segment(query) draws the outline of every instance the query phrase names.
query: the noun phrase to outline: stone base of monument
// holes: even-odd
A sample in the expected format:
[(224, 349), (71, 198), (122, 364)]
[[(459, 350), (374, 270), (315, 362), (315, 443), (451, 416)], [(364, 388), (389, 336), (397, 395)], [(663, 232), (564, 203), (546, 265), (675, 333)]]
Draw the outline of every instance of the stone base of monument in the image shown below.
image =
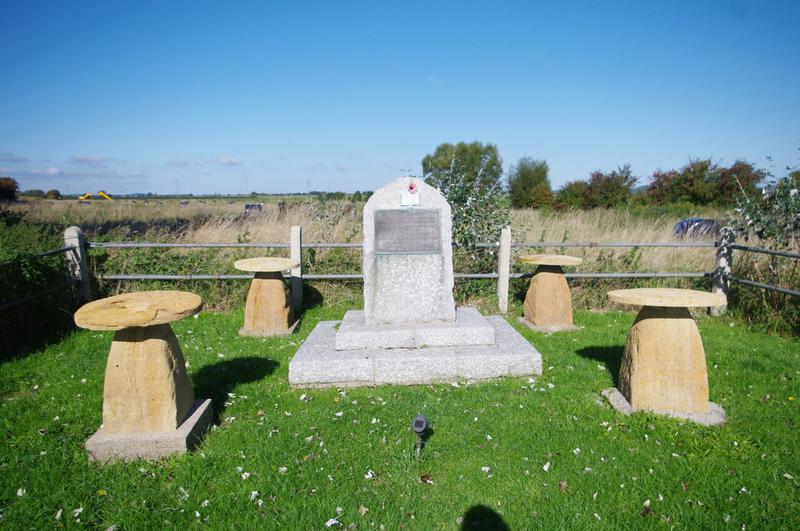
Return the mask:
[(726, 414), (721, 405), (708, 401), (708, 411), (700, 413), (687, 413), (664, 411), (634, 410), (629, 402), (621, 392), (616, 388), (609, 388), (601, 392), (601, 395), (606, 398), (611, 406), (619, 412), (625, 415), (629, 415), (636, 411), (646, 411), (676, 418), (685, 419), (706, 426), (720, 425), (726, 423)]
[(155, 432), (107, 433), (102, 427), (87, 440), (85, 445), (89, 455), (90, 460), (103, 462), (118, 461), (129, 461), (137, 459), (153, 459), (188, 452), (195, 447), (211, 424), (213, 419), (212, 401), (208, 399), (196, 400), (187, 417), (175, 431)]
[[(363, 386), (387, 384), (408, 385), (483, 380), (497, 377), (539, 375), (542, 371), (541, 354), (500, 316), (483, 317), (478, 314), (476, 321), (482, 321), (493, 329), (494, 341), (490, 344), (450, 345), (429, 346), (418, 348), (388, 348), (377, 345), (359, 349), (337, 350), (337, 335), (342, 331), (338, 321), (322, 321), (314, 329), (289, 363), (289, 382), (294, 387)], [(453, 341), (460, 341), (452, 323), (443, 323), (442, 337), (449, 335)], [(401, 334), (398, 339), (392, 339), (396, 344), (418, 336)], [(364, 344), (381, 336), (375, 335), (364, 338)], [(466, 313), (467, 322), (472, 317), (469, 309)], [(359, 319), (358, 313), (350, 319)], [(432, 331), (428, 337), (436, 337)], [(384, 335), (382, 342), (388, 341)]]
[(579, 330), (581, 327), (577, 325), (555, 325), (537, 326), (532, 323), (523, 317), (519, 317), (518, 320), (519, 323), (524, 325), (528, 328), (534, 331), (542, 333), (553, 333), (558, 332), (575, 330)]
[(495, 328), (476, 308), (457, 308), (455, 322), (436, 322), (383, 325), (366, 325), (364, 321), (364, 312), (360, 310), (347, 311), (336, 333), (335, 342), (335, 350), (347, 350), (381, 348), (387, 349), (402, 348), (418, 348), (442, 346), (479, 345), (493, 345), (495, 341)]

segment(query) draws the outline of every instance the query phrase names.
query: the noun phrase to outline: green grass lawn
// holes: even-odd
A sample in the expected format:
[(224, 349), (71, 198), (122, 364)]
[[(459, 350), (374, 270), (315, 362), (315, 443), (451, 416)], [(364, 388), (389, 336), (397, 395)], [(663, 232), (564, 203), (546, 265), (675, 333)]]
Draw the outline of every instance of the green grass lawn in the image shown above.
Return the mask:
[[(219, 420), (193, 454), (158, 461), (100, 466), (88, 462), (83, 443), (101, 424), (103, 371), (112, 333), (81, 331), (44, 350), (0, 366), (0, 528), (93, 527), (126, 529), (178, 527), (321, 529), (333, 517), (344, 527), (377, 528), (456, 529), (470, 509), (487, 523), (499, 516), (511, 529), (610, 528), (800, 528), (800, 417), (800, 341), (759, 334), (723, 318), (699, 320), (707, 354), (711, 399), (726, 408), (729, 423), (712, 429), (645, 413), (624, 418), (601, 401), (599, 391), (613, 385), (632, 313), (576, 313), (582, 330), (547, 336), (516, 326), (543, 354), (544, 374), (536, 380), (513, 378), (477, 384), (347, 389), (295, 390), (287, 386), (288, 361), (318, 320), (341, 318), (344, 306), (311, 309), (293, 338), (264, 340), (237, 336), (243, 314), (205, 314), (173, 324), (188, 361), (197, 397), (212, 397)], [(428, 414), (434, 430), (419, 460), (414, 460), (410, 421), (416, 413)], [(432, 482), (419, 481), (428, 473)]]

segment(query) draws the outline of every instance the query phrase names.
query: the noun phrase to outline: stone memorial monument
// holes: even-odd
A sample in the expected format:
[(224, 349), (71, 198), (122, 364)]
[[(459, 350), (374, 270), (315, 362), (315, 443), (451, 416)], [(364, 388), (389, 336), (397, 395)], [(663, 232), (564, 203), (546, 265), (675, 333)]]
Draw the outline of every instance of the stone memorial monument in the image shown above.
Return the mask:
[(541, 374), (541, 358), (538, 352), (500, 316), (484, 317), (474, 308), (455, 308), (453, 293), (454, 276), (452, 262), (451, 207), (439, 191), (416, 178), (402, 177), (374, 192), (365, 206), (363, 216), (364, 310), (348, 311), (341, 322), (327, 321), (318, 324), (290, 362), (289, 371), (290, 384), (297, 386), (352, 386), (388, 383), (415, 384), (535, 374)]

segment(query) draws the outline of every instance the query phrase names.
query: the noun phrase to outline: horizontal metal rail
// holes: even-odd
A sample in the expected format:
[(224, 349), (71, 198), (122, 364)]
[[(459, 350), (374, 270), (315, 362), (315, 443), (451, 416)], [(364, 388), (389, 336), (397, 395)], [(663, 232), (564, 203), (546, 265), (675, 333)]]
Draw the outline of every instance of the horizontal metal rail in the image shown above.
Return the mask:
[[(649, 247), (688, 248), (716, 248), (716, 242), (641, 242), (637, 243), (623, 242), (518, 242), (512, 244), (512, 248), (535, 248), (539, 247), (552, 248), (561, 247), (584, 248), (626, 248)], [(88, 242), (90, 247), (99, 248), (290, 248), (290, 243), (171, 243), (149, 242)], [(364, 243), (356, 242), (307, 242), (302, 244), (302, 248), (361, 248)], [(479, 248), (495, 248), (499, 246), (499, 242), (483, 242), (474, 245)]]
[(305, 275), (305, 273), (302, 277), (303, 280), (363, 280), (364, 276), (363, 274), (311, 274)]
[[(97, 277), (101, 280), (114, 281), (145, 280), (165, 280), (163, 281), (176, 280), (248, 280), (253, 278), (253, 275), (241, 274), (107, 274)], [(364, 278), (364, 274), (308, 274), (301, 277), (305, 280), (359, 280)], [(455, 273), (455, 278), (470, 278), (474, 279), (483, 278), (491, 279), (492, 278), (497, 278), (497, 273), (479, 273), (475, 274), (467, 273)], [(284, 275), (284, 278), (291, 278), (290, 275)]]
[(229, 280), (247, 280), (252, 279), (254, 275), (240, 274), (108, 274), (97, 276), (101, 280), (115, 280), (119, 281), (136, 280)]
[(759, 288), (778, 292), (794, 296), (800, 297), (800, 291), (798, 291), (771, 285), (757, 282), (754, 281), (733, 276), (727, 276), (726, 278), (731, 281), (741, 284), (745, 285)]
[(641, 242), (637, 243), (623, 242), (522, 242), (512, 243), (512, 248), (527, 248), (546, 247), (548, 248), (561, 247), (615, 248), (657, 247), (681, 248), (712, 248), (716, 247), (716, 242)]
[[(252, 279), (254, 275), (240, 274), (108, 274), (97, 277), (101, 280), (125, 281), (130, 280), (245, 280)], [(622, 273), (565, 273), (565, 277), (578, 279), (589, 278), (697, 278), (710, 277), (712, 273), (704, 272), (624, 272)], [(305, 280), (357, 280), (365, 278), (363, 274), (306, 274), (301, 277)], [(498, 273), (455, 273), (453, 277), (464, 279), (498, 279)], [(530, 278), (534, 273), (511, 273), (510, 278)], [(284, 275), (284, 278), (290, 278), (290, 275)]]
[[(39, 253), (27, 255), (27, 257), (32, 258), (40, 258), (54, 255), (67, 252), (73, 251), (77, 248), (74, 246), (67, 246), (63, 247), (49, 250)], [(4, 266), (18, 261), (26, 256), (25, 255), (0, 263), (0, 266)]]
[(362, 248), (363, 244), (361, 243), (326, 243), (322, 242), (318, 243), (308, 242), (310, 243), (304, 243), (300, 246), (303, 248)]
[(93, 248), (290, 248), (290, 243), (169, 243), (147, 242), (88, 242), (88, 245)]
[(36, 257), (44, 257), (67, 252), (73, 251), (78, 248), (75, 246), (64, 246), (64, 247), (53, 249), (40, 253), (33, 255)]
[[(565, 278), (578, 279), (594, 279), (617, 278), (700, 278), (713, 276), (711, 272), (630, 272), (610, 273), (588, 272), (586, 273), (565, 273)], [(533, 276), (533, 273), (512, 273), (510, 278), (528, 278)]]
[(791, 258), (800, 259), (800, 254), (783, 251), (778, 251), (757, 247), (751, 247), (739, 245), (731, 245), (730, 247), (733, 249), (748, 252), (765, 254), (769, 255), (786, 257)]

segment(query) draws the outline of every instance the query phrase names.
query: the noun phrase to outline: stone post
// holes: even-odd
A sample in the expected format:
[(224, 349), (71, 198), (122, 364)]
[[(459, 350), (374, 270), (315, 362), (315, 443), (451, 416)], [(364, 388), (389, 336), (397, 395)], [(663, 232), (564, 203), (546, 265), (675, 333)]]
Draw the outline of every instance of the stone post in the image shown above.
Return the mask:
[(508, 310), (509, 280), (510, 274), (511, 240), (511, 229), (507, 226), (501, 230), (498, 257), (498, 275), (497, 294), (499, 310), (502, 314), (506, 314)]
[[(731, 227), (722, 227), (720, 234), (720, 238), (717, 244), (716, 251), (716, 266), (712, 276), (712, 293), (723, 293), (727, 299), (729, 292), (729, 287), (730, 283), (728, 278), (732, 271), (732, 263), (733, 259), (731, 246), (735, 243), (735, 233)], [(709, 308), (710, 315), (717, 316), (725, 314), (726, 306), (719, 306)]]
[(290, 258), (299, 265), (298, 267), (291, 270), (291, 303), (294, 319), (298, 319), (301, 315), (303, 302), (302, 259), (302, 226), (292, 226), (290, 232)]
[(76, 226), (69, 226), (64, 233), (64, 242), (65, 246), (73, 246), (73, 249), (65, 253), (68, 270), (74, 286), (75, 300), (76, 304), (82, 304), (93, 299), (90, 275), (88, 265), (86, 239), (80, 228)]

